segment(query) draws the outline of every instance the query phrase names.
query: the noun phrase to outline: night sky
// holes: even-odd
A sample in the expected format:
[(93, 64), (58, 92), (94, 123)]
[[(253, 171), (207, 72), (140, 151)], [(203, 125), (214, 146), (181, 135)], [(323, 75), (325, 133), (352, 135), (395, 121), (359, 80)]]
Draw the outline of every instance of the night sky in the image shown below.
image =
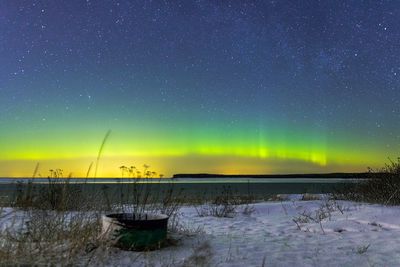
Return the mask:
[(146, 163), (154, 170), (169, 176), (175, 173), (192, 172), (245, 173), (293, 173), (345, 171), (366, 171), (368, 167), (378, 167), (400, 155), (400, 1), (388, 1), (152, 1), (0, 1), (0, 176), (31, 176), (38, 161), (43, 176), (48, 174), (48, 169), (61, 168), (75, 176), (84, 176), (91, 162), (95, 161), (102, 140), (108, 129), (112, 130), (99, 165), (99, 176), (120, 176), (119, 166), (141, 166)]

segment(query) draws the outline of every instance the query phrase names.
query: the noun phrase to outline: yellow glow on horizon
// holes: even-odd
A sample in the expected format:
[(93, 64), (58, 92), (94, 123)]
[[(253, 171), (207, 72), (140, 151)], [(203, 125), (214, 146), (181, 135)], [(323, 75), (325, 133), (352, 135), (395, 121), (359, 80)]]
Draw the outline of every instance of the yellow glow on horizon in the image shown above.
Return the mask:
[[(225, 138), (223, 134), (195, 132), (192, 137), (167, 135), (162, 138), (139, 136), (120, 136), (107, 142), (100, 160), (98, 172), (98, 177), (120, 177), (119, 165), (136, 164), (140, 166), (145, 163), (154, 166), (155, 170), (168, 176), (177, 173), (186, 172), (253, 173), (258, 174), (276, 172), (288, 173), (293, 172), (314, 172), (350, 170), (355, 171), (365, 171), (367, 167), (381, 166), (386, 156), (385, 151), (358, 144), (350, 150), (350, 143), (332, 142), (328, 144), (324, 138), (319, 138), (315, 135), (306, 136), (293, 133), (284, 135), (274, 134), (254, 137), (253, 135), (240, 132), (236, 135)], [(89, 164), (96, 161), (99, 139), (87, 141), (75, 137), (71, 139), (61, 134), (56, 138), (41, 142), (33, 139), (16, 141), (15, 137), (10, 137), (8, 142), (3, 142), (0, 152), (0, 176), (30, 176), (37, 162), (41, 163), (42, 176), (45, 176), (49, 168), (60, 168), (72, 172), (73, 176), (85, 177)]]

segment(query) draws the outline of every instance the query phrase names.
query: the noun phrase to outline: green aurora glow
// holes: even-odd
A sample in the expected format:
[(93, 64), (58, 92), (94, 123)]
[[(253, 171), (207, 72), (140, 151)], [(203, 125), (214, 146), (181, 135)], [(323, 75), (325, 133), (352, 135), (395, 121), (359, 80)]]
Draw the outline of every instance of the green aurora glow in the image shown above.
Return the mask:
[(121, 165), (142, 167), (146, 162), (154, 170), (168, 177), (175, 173), (192, 172), (227, 173), (293, 173), (360, 172), (383, 165), (389, 158), (397, 158), (400, 150), (400, 71), (398, 57), (400, 53), (400, 10), (396, 1), (355, 2), (345, 6), (338, 1), (299, 2), (287, 1), (176, 1), (120, 1), (66, 1), (56, 4), (49, 0), (38, 3), (7, 1), (0, 4), (0, 140), (0, 177), (31, 176), (36, 164), (40, 163), (39, 173), (47, 177), (49, 169), (63, 168), (65, 175), (84, 176), (90, 164), (95, 161), (104, 134), (111, 128), (112, 133), (105, 146), (100, 162), (98, 177), (119, 177)]

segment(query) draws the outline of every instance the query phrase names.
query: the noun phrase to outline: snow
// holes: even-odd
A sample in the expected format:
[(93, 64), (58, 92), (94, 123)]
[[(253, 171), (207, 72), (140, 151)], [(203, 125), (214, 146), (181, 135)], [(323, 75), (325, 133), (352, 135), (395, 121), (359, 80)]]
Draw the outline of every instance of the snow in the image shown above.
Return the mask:
[[(178, 245), (164, 248), (158, 251), (147, 252), (145, 256), (141, 256), (136, 252), (121, 251), (108, 259), (108, 265), (133, 266), (140, 266), (148, 264), (155, 266), (175, 266), (184, 263), (189, 266), (188, 258), (194, 255), (203, 253), (209, 266), (263, 266), (293, 266), (398, 266), (400, 262), (400, 208), (341, 201), (334, 202), (326, 200), (310, 201), (300, 201), (298, 197), (291, 196), (289, 201), (279, 202), (266, 202), (254, 204), (254, 212), (248, 216), (240, 212), (232, 218), (199, 217), (194, 207), (186, 207), (181, 209), (180, 219), (181, 223), (194, 229), (201, 229), (196, 235), (190, 236), (181, 235)], [(312, 218), (322, 210), (328, 206), (330, 210), (321, 221), (311, 221), (299, 223), (300, 229), (293, 220), (307, 214)], [(204, 244), (209, 244), (209, 251), (204, 252)]]
[[(388, 266), (400, 266), (400, 206), (387, 206), (341, 201), (334, 202), (326, 199), (310, 201), (302, 201), (296, 196), (290, 196), (288, 201), (250, 204), (254, 208), (251, 214), (243, 214), (244, 206), (239, 207), (237, 214), (231, 218), (221, 218), (209, 216), (199, 217), (194, 207), (182, 207), (179, 215), (180, 231), (169, 236), (177, 243), (155, 251), (143, 252), (123, 251), (113, 247), (107, 257), (101, 261), (101, 265), (118, 266), (198, 266), (202, 264), (206, 266)], [(93, 265), (100, 264), (94, 260)], [(11, 211), (6, 209), (3, 214)]]

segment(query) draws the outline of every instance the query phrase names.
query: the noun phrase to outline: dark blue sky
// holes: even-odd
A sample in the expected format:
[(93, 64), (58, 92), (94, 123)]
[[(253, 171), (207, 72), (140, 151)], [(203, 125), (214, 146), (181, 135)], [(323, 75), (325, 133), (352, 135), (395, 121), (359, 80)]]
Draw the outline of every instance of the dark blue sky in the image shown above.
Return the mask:
[[(225, 157), (254, 158), (260, 162), (253, 171), (275, 170), (269, 161), (279, 161), (279, 166), (285, 166), (285, 161), (303, 161), (307, 170), (354, 169), (384, 161), (387, 156), (396, 156), (400, 149), (400, 4), (396, 1), (2, 1), (0, 5), (0, 143), (4, 148), (0, 153), (0, 160), (54, 160), (70, 154), (72, 158), (79, 158), (77, 139), (64, 134), (69, 131), (79, 131), (82, 138), (111, 129), (115, 132), (115, 143), (120, 145), (111, 149), (110, 155), (141, 161), (139, 155), (165, 157), (177, 150), (181, 161), (190, 157)], [(72, 148), (72, 153), (59, 148), (59, 156), (54, 150), (65, 138)], [(141, 140), (138, 144), (126, 138), (133, 132), (132, 139)], [(99, 138), (87, 142), (99, 144)], [(21, 132), (28, 133), (27, 139)], [(39, 153), (32, 155), (31, 150)]]

